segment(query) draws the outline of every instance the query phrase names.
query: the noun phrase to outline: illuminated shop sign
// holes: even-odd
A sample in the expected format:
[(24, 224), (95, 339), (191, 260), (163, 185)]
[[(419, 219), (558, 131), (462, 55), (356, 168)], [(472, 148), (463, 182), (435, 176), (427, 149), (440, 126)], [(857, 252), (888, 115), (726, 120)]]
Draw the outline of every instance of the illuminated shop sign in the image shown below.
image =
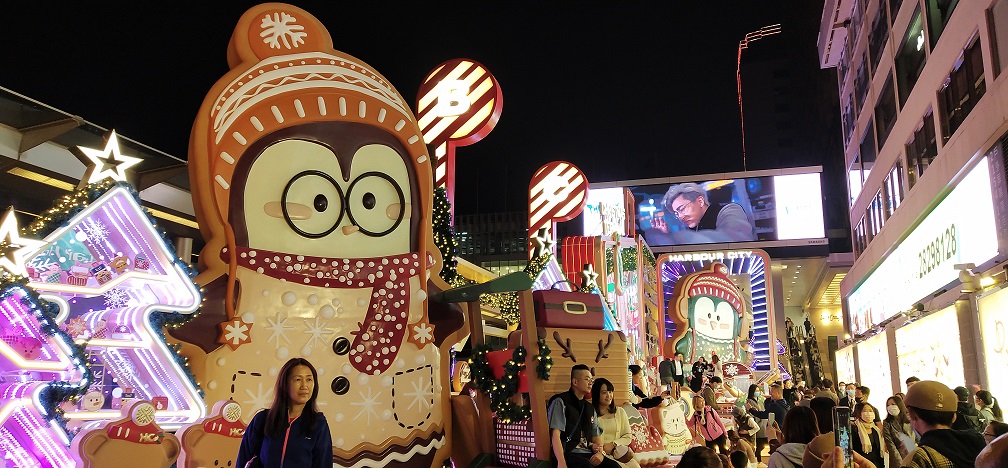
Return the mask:
[(1005, 328), (1008, 323), (1008, 315), (1004, 312), (1008, 306), (1008, 290), (1003, 289), (979, 299), (978, 303), (980, 327), (983, 345), (985, 369), (987, 373), (987, 383), (986, 388), (1008, 388), (1008, 373), (1003, 371), (1008, 368), (1008, 333)]
[(916, 302), (958, 278), (954, 265), (961, 263), (974, 263), (978, 265), (994, 257), (999, 252), (995, 216), (987, 158), (984, 158), (920, 223), (876, 269), (847, 298), (853, 334), (861, 334), (878, 324), (910, 307)]
[(952, 388), (962, 385), (965, 380), (958, 317), (953, 305), (940, 311), (920, 319), (896, 330), (896, 348), (900, 382), (912, 375), (924, 380), (934, 380), (945, 384)]
[(836, 350), (837, 382), (856, 382), (857, 378), (855, 373), (854, 354), (855, 345), (850, 345), (846, 347)]
[(861, 376), (860, 381), (861, 385), (866, 386), (872, 390), (869, 397), (869, 402), (877, 408), (885, 408), (886, 399), (893, 394), (888, 343), (886, 333), (882, 332), (857, 344), (858, 367)]

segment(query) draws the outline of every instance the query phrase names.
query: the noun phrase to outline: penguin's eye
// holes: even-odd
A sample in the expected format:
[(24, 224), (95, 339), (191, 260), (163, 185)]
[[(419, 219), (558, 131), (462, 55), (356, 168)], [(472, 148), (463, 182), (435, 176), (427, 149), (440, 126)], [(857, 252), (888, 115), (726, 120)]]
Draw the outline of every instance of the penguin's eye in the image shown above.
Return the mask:
[(347, 191), (348, 214), (352, 222), (359, 227), (361, 232), (367, 235), (376, 237), (383, 236), (393, 231), (401, 223), (405, 216), (405, 197), (402, 187), (389, 175), (379, 172), (368, 172), (362, 174), (353, 181)]
[(297, 174), (286, 184), (281, 201), (285, 220), (294, 231), (307, 238), (319, 238), (327, 235), (337, 228), (342, 218), (344, 210), (342, 190), (333, 177), (323, 172), (315, 170), (309, 170)]

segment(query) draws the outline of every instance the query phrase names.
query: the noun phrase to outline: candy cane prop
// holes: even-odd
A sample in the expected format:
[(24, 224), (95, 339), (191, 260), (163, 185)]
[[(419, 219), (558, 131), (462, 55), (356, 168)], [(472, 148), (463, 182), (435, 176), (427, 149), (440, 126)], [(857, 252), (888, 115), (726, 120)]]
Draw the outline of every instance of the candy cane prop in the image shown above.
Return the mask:
[(489, 134), (499, 119), (502, 109), (502, 94), (498, 82), (484, 66), (472, 60), (459, 58), (450, 60), (436, 67), (426, 78), (418, 91), (417, 118), (426, 144), (434, 147), (434, 154), (436, 158), (434, 181), (436, 187), (445, 187), (448, 200), (454, 208), (455, 170), (455, 148), (476, 143)]
[(533, 176), (529, 188), (529, 222), (530, 256), (532, 252), (531, 239), (536, 236), (540, 229), (547, 229), (546, 234), (553, 238), (555, 234), (555, 223), (572, 220), (582, 212), (586, 203), (588, 191), (587, 178), (579, 168), (567, 162), (554, 160), (538, 169)]

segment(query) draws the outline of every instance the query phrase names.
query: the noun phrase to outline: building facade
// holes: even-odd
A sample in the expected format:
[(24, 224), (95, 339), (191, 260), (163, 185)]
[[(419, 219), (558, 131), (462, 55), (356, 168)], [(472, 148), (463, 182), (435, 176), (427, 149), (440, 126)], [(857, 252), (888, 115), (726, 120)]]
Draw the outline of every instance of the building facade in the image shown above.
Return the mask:
[[(818, 44), (821, 67), (837, 69), (844, 160), (847, 168), (850, 216), (855, 262), (841, 284), (848, 343), (837, 356), (838, 380), (875, 379), (880, 399), (904, 389), (903, 380), (911, 375), (945, 381), (948, 385), (993, 384), (986, 371), (995, 353), (993, 340), (985, 340), (984, 298), (996, 294), (1004, 281), (1006, 199), (1004, 154), (1008, 124), (1008, 0), (826, 0), (822, 16)], [(934, 336), (921, 335), (925, 330), (955, 338), (950, 346), (934, 345)], [(942, 359), (955, 369), (948, 372), (937, 370)], [(942, 319), (946, 327), (933, 326)]]

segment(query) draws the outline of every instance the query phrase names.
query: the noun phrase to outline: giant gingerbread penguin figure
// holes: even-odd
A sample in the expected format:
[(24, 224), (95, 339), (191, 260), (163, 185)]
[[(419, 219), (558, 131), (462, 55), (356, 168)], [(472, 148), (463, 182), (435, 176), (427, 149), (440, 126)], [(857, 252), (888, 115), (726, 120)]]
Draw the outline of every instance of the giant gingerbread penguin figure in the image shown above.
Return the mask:
[[(439, 467), (449, 455), (450, 423), (448, 346), (458, 341), (465, 321), (461, 312), (430, 300), (434, 292), (448, 288), (438, 275), (442, 261), (432, 241), (432, 165), (414, 114), (394, 87), (367, 63), (334, 49), (329, 32), (317, 18), (295, 6), (273, 3), (251, 7), (239, 20), (226, 50), (230, 71), (209, 90), (192, 129), (189, 158), (191, 187), (197, 217), (206, 245), (200, 256), (200, 273), (195, 280), (206, 288), (208, 298), (199, 321), (173, 335), (201, 348), (193, 367), (210, 401), (235, 399), (249, 417), (271, 404), (278, 369), (291, 357), (304, 356), (316, 366), (319, 376), (318, 405), (332, 428), (335, 465), (350, 467), (378, 466)], [(215, 343), (197, 337), (208, 329), (217, 331)]]

